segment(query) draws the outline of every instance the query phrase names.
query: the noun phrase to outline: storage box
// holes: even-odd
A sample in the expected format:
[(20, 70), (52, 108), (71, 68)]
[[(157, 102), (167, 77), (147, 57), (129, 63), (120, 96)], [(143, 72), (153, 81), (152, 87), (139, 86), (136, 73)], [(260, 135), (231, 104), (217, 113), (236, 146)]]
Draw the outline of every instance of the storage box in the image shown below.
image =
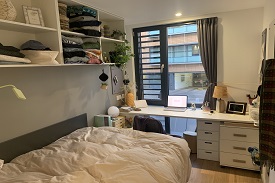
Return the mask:
[(112, 123), (111, 116), (107, 115), (98, 115), (94, 116), (94, 121), (93, 126), (95, 127), (108, 126), (112, 126)]

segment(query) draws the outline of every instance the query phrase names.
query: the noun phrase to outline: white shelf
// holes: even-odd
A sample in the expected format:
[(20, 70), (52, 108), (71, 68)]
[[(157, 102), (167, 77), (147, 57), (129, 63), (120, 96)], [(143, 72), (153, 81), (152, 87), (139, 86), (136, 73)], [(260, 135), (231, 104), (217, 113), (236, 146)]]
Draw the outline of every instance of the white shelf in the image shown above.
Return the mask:
[(123, 43), (126, 41), (115, 39), (103, 37), (101, 37), (101, 41), (104, 42), (108, 43), (109, 42), (114, 42)]
[(64, 35), (70, 36), (85, 37), (90, 37), (99, 39), (101, 37), (98, 37), (86, 35), (82, 33), (75, 32), (69, 31), (61, 30), (61, 33)]
[(4, 20), (0, 19), (0, 28), (4, 30), (20, 32), (31, 33), (38, 33), (51, 32), (57, 31), (57, 29), (56, 29), (45, 27), (34, 25), (23, 23), (11, 21)]
[(105, 43), (111, 42), (109, 43), (114, 42), (123, 43), (126, 41), (111, 38), (103, 37), (98, 37), (86, 35), (82, 33), (73, 32), (71, 31), (61, 30), (62, 35), (82, 37), (89, 37), (98, 39), (102, 39), (100, 40)]

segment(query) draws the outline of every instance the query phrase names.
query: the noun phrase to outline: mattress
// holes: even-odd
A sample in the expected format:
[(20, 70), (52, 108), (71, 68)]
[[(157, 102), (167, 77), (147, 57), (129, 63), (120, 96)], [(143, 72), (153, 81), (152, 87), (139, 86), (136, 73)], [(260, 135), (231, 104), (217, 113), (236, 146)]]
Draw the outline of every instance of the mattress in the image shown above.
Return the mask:
[(100, 128), (85, 127), (77, 130), (40, 149), (32, 151), (17, 157), (9, 163), (4, 164), (0, 171), (0, 182), (3, 183), (63, 183), (127, 183), (135, 182), (158, 183), (180, 183), (187, 182), (191, 173), (190, 150), (187, 143), (184, 139), (178, 138), (163, 134), (142, 132), (130, 129), (120, 129), (112, 127), (98, 127)]

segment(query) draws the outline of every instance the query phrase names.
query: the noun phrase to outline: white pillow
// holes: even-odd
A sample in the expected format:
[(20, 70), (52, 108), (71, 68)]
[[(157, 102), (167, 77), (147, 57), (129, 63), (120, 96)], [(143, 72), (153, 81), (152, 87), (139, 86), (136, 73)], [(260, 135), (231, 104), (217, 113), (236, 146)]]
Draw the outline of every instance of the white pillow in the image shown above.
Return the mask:
[(4, 161), (5, 160), (0, 159), (0, 171), (2, 167), (3, 167)]
[(46, 65), (56, 65), (60, 64), (54, 59), (57, 57), (58, 53), (58, 51), (50, 51), (32, 50), (21, 50), (20, 52), (24, 54), (30, 61), (31, 59), (31, 63), (35, 64)]

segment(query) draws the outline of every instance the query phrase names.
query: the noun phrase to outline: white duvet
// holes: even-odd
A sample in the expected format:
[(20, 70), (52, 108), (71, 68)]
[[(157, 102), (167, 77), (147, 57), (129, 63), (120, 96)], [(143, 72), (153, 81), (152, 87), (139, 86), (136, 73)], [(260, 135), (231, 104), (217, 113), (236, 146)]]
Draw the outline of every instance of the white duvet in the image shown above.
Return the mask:
[(185, 140), (167, 135), (141, 132), (130, 129), (119, 129), (111, 127), (106, 127), (96, 128), (87, 127), (78, 130), (41, 149), (32, 151), (16, 158), (9, 163), (4, 164), (0, 172), (0, 183), (99, 183), (183, 183), (188, 181), (191, 170), (191, 165), (189, 157), (190, 151)]

